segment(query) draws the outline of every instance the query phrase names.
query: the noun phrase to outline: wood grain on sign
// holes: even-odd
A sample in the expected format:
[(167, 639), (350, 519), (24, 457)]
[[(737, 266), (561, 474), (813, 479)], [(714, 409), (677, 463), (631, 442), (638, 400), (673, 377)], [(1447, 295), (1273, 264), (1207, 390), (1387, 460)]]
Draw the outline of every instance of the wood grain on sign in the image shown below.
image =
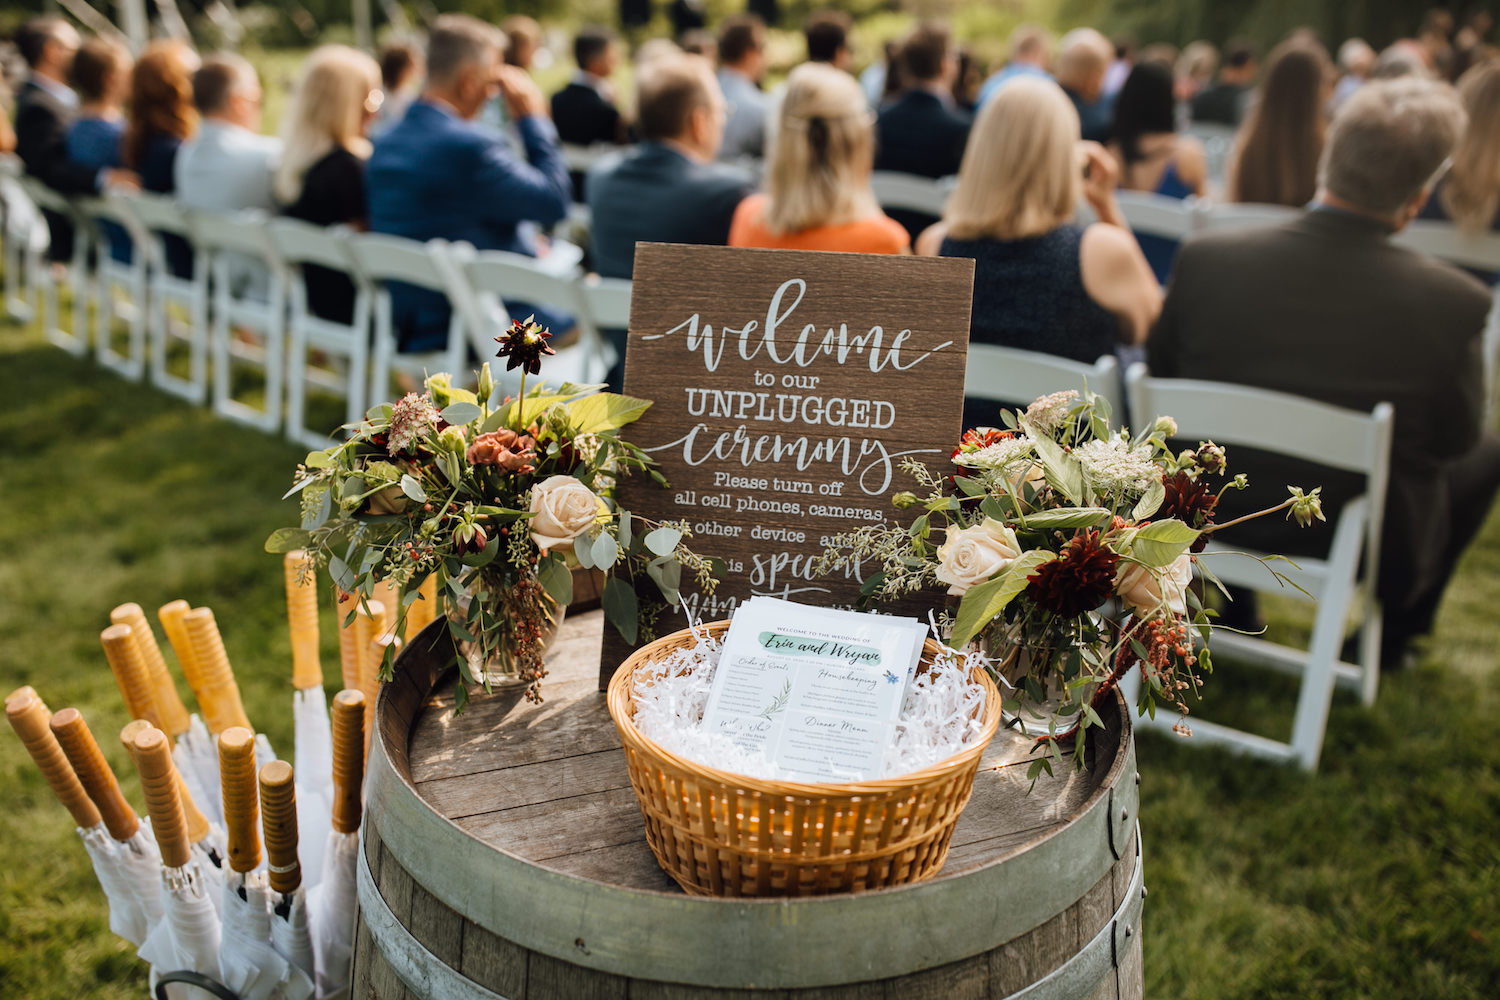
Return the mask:
[[(890, 494), (914, 485), (899, 467), (905, 455), (940, 465), (960, 436), (974, 264), (971, 259), (914, 257), (642, 244), (636, 250), (624, 390), (655, 403), (629, 430), (630, 439), (652, 453), (671, 486), (664, 491), (643, 475), (629, 478), (619, 488), (620, 505), (653, 520), (686, 520), (695, 551), (724, 559), (730, 570), (713, 596), (683, 591), (689, 610), (705, 622), (728, 617), (740, 600), (766, 594), (818, 606), (852, 606), (858, 598), (859, 579), (811, 576), (808, 569), (831, 534), (895, 519)], [(600, 689), (631, 651), (611, 628), (601, 653)], [(666, 636), (687, 624), (681, 607), (665, 611), (653, 631)], [(661, 599), (648, 582), (641, 597)]]

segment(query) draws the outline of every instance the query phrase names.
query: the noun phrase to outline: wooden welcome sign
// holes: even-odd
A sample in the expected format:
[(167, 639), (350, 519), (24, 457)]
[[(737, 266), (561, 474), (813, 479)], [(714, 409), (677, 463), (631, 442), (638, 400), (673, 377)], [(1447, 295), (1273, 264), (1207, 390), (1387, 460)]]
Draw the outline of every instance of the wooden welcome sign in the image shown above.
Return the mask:
[[(854, 606), (860, 580), (813, 576), (809, 570), (830, 535), (895, 518), (890, 493), (913, 486), (899, 467), (907, 455), (930, 463), (945, 458), (959, 440), (972, 295), (973, 260), (641, 244), (636, 249), (624, 391), (655, 403), (631, 429), (631, 439), (653, 455), (671, 487), (665, 490), (639, 474), (620, 483), (621, 506), (653, 520), (687, 521), (695, 551), (724, 560), (729, 570), (713, 595), (696, 594), (684, 579), (683, 600), (695, 617), (707, 622), (729, 616), (741, 600), (759, 594), (821, 606)], [(630, 651), (613, 629), (607, 629), (601, 664), (601, 688)], [(664, 611), (654, 631), (661, 637), (687, 626), (681, 606)]]

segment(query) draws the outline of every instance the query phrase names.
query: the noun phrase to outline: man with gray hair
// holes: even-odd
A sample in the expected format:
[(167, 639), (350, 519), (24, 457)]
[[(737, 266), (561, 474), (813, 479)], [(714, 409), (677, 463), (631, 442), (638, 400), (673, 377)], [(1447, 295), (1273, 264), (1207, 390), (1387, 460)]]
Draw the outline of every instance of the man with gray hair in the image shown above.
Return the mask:
[[(1416, 216), (1445, 167), (1466, 126), (1466, 115), (1451, 87), (1422, 79), (1371, 82), (1352, 95), (1331, 123), (1320, 167), (1318, 194), (1296, 220), (1264, 229), (1209, 234), (1186, 243), (1177, 260), (1160, 319), (1148, 342), (1149, 363), (1155, 375), (1227, 381), (1286, 392), (1365, 412), (1384, 400), (1395, 405), (1395, 425), (1378, 586), (1384, 612), (1383, 666), (1400, 665), (1411, 640), (1427, 633), (1457, 559), (1482, 524), (1500, 481), (1500, 440), (1483, 431), (1482, 331), (1492, 302), (1488, 289), (1457, 268), (1392, 244), (1390, 238)], [(1240, 448), (1231, 467), (1250, 476), (1251, 490), (1226, 493), (1215, 515), (1219, 522), (1284, 499), (1283, 483), (1322, 485), (1330, 524), (1343, 503), (1364, 490), (1363, 478)], [(1273, 519), (1260, 519), (1226, 533), (1225, 542), (1290, 554), (1322, 554), (1307, 547), (1318, 533), (1300, 534)]]
[[(424, 241), (436, 238), (470, 243), (479, 249), (495, 249), (535, 256), (542, 250), (526, 222), (549, 226), (564, 218), (571, 200), (571, 185), (556, 133), (540, 91), (523, 69), (502, 63), (507, 40), (501, 31), (471, 16), (450, 13), (434, 20), (428, 39), (426, 87), (399, 122), (377, 140), (367, 168), (370, 230)], [(392, 286), (392, 305), (401, 350), (409, 352), (438, 350), (445, 346), (451, 309), (443, 295), (415, 288)], [(477, 125), (474, 118), (498, 92), (520, 135), (526, 159), (518, 158), (500, 133)], [(559, 334), (572, 327), (572, 318), (548, 316), (538, 310), (538, 319)], [(517, 302), (513, 311), (524, 317), (529, 310)]]
[(1113, 45), (1097, 30), (1085, 27), (1074, 29), (1063, 36), (1059, 45), (1056, 79), (1079, 113), (1082, 139), (1103, 143), (1108, 141), (1113, 117), (1113, 98), (1104, 93), (1104, 79), (1114, 55)]

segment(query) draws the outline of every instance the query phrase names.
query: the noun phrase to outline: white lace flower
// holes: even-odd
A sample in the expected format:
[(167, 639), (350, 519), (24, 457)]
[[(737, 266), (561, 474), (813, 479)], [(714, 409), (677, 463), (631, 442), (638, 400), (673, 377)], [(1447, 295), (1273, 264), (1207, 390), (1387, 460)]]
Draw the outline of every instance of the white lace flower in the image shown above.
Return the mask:
[(1109, 495), (1142, 494), (1154, 483), (1162, 480), (1162, 469), (1153, 461), (1151, 448), (1147, 446), (1131, 448), (1128, 440), (1120, 436), (1105, 440), (1092, 440), (1074, 449), (1073, 454), (1080, 464), (1088, 483), (1096, 493)]
[(956, 465), (972, 469), (1000, 472), (1031, 456), (1033, 444), (1030, 438), (1023, 435), (1002, 440), (972, 452), (958, 454), (953, 460)]
[(1025, 414), (1031, 425), (1044, 432), (1050, 432), (1061, 426), (1067, 421), (1069, 412), (1080, 394), (1075, 390), (1067, 390), (1040, 397), (1028, 406)]
[(408, 393), (393, 405), (388, 431), (388, 451), (393, 457), (409, 450), (430, 431), (435, 430), (439, 417), (438, 411), (430, 397), (425, 394)]

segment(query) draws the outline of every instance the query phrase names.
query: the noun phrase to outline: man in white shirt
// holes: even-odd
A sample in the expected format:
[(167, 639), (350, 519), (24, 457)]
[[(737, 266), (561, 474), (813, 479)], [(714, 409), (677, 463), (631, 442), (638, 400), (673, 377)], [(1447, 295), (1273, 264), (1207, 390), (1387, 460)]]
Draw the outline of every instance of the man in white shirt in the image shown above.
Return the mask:
[(732, 161), (748, 157), (761, 157), (764, 153), (768, 99), (759, 87), (766, 70), (764, 21), (753, 15), (746, 14), (729, 18), (723, 25), (719, 38), (720, 67), (717, 78), (729, 109), (719, 159)]
[[(282, 147), (279, 139), (260, 135), (262, 90), (254, 68), (240, 56), (222, 53), (207, 57), (193, 77), (194, 102), (203, 119), (197, 135), (182, 145), (175, 162), (176, 197), (188, 207), (221, 212), (257, 209), (274, 214), (276, 206), (272, 191), (272, 175)], [(263, 262), (246, 259), (231, 260), (231, 281), (239, 292), (265, 288), (266, 276)]]

